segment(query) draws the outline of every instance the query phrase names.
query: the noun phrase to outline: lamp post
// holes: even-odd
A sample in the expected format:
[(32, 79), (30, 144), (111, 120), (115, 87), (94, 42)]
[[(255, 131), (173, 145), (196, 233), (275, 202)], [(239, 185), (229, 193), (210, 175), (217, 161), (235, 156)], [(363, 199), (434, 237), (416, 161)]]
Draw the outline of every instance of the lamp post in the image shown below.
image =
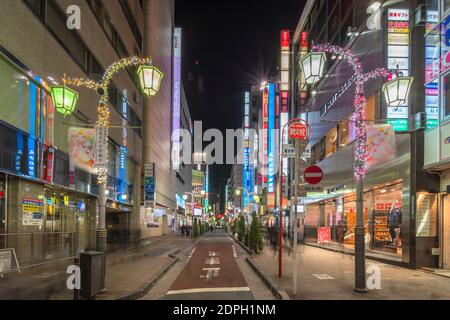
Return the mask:
[[(298, 118), (294, 118), (289, 121), (283, 126), (280, 137), (280, 145), (283, 145), (286, 127), (295, 132), (289, 133), (289, 138), (307, 141), (311, 130), (308, 124), (302, 119)], [(283, 169), (284, 159), (283, 154), (281, 154), (280, 161), (280, 170), (279, 177), (280, 175), (279, 183), (280, 187), (279, 206), (279, 261), (278, 275), (281, 279), (282, 275), (282, 252), (283, 230)], [(294, 236), (294, 275), (296, 275), (296, 269), (297, 247), (297, 233), (295, 227)], [(296, 279), (293, 281), (296, 282)]]
[[(365, 110), (366, 102), (366, 98), (364, 94), (364, 85), (368, 80), (387, 76), (393, 73), (384, 68), (379, 68), (364, 74), (362, 65), (358, 58), (351, 51), (351, 50), (328, 44), (314, 45), (311, 52), (300, 61), (303, 74), (307, 83), (313, 85), (322, 78), (324, 65), (327, 53), (339, 56), (339, 60), (345, 59), (352, 67), (355, 79), (354, 113), (356, 132), (354, 160), (354, 176), (356, 180), (357, 210), (355, 230), (355, 285), (354, 290), (357, 292), (367, 292), (366, 283), (365, 258), (365, 241), (364, 208), (363, 201), (364, 187), (363, 183), (366, 172), (365, 162), (367, 157), (367, 135)], [(383, 90), (388, 105), (398, 106), (406, 101), (408, 96), (413, 78), (408, 78), (398, 77), (383, 86)]]
[[(107, 151), (108, 128), (110, 127), (110, 114), (108, 102), (109, 101), (108, 88), (114, 75), (120, 71), (128, 67), (139, 67), (137, 74), (139, 78), (142, 91), (149, 96), (156, 95), (160, 87), (164, 74), (155, 67), (151, 65), (151, 59), (147, 58), (133, 57), (129, 57), (115, 62), (107, 68), (102, 78), (99, 82), (90, 79), (63, 77), (63, 86), (55, 86), (51, 88), (53, 102), (57, 111), (67, 116), (75, 110), (76, 103), (78, 99), (78, 93), (66, 86), (84, 87), (95, 90), (100, 97), (97, 108), (96, 137), (96, 150)], [(107, 157), (106, 152), (100, 158), (100, 154), (96, 151), (96, 168), (98, 169), (99, 201), (99, 220), (96, 235), (96, 250), (103, 253), (103, 260), (101, 280), (101, 288), (104, 293), (106, 290), (106, 247), (107, 233), (105, 219), (106, 221), (106, 188), (108, 176), (107, 167)]]

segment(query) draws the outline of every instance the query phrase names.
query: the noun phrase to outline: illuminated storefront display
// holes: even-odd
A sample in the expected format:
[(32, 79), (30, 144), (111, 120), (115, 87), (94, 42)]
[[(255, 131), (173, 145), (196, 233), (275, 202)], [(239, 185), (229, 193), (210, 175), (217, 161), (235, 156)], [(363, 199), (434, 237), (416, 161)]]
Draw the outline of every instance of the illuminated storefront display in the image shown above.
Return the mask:
[[(408, 9), (388, 9), (387, 25), (387, 68), (391, 70), (398, 70), (404, 77), (408, 77), (410, 73), (410, 28), (409, 21), (410, 15)], [(396, 131), (407, 131), (409, 128), (409, 112), (408, 102), (401, 104), (398, 106), (387, 106), (387, 122), (393, 126)]]

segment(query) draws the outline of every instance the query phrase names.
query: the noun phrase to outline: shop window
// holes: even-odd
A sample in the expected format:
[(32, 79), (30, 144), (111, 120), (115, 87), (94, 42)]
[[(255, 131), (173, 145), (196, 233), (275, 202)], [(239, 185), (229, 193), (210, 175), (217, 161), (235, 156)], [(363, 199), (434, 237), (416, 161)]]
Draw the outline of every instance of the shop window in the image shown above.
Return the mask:
[[(20, 73), (1, 57), (0, 58), (0, 88), (2, 88), (2, 104), (0, 108), (0, 119), (23, 131), (29, 132), (31, 123), (35, 128), (36, 113), (37, 109), (36, 108), (39, 101), (37, 98), (37, 88), (35, 84), (31, 82), (29, 78)], [(34, 136), (37, 132), (33, 132)]]
[(57, 150), (56, 149), (55, 156), (55, 160), (54, 167), (55, 165), (54, 174), (54, 182), (56, 185), (65, 186), (69, 187), (69, 157), (65, 154)]
[[(332, 12), (328, 21), (328, 39), (335, 39), (336, 34), (339, 32), (340, 22), (340, 5), (338, 4)], [(332, 4), (329, 4), (329, 5), (331, 9)]]
[(365, 111), (366, 119), (368, 120), (367, 124), (370, 125), (374, 124), (375, 123), (376, 115), (376, 97), (374, 96), (370, 96), (367, 100)]
[(325, 153), (326, 157), (329, 157), (334, 154), (337, 150), (337, 127), (333, 128), (333, 130), (332, 128), (326, 136), (325, 145)]
[(448, 73), (443, 77), (442, 78), (443, 95), (444, 105), (444, 117), (448, 117), (450, 114), (450, 73)]
[(417, 193), (416, 218), (416, 237), (437, 237), (438, 233), (438, 197), (436, 194), (422, 193)]
[(342, 148), (349, 144), (349, 123), (348, 121), (344, 121), (339, 124), (339, 135), (338, 133), (339, 139), (339, 148)]

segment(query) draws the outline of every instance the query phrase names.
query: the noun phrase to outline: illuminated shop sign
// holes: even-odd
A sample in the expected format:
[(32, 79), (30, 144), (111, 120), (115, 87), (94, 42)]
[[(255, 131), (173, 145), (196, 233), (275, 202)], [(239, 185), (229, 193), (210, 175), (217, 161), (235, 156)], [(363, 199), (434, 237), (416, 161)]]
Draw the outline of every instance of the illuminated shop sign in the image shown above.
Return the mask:
[(407, 9), (389, 9), (388, 12), (388, 20), (391, 21), (409, 21), (409, 10)]
[[(410, 27), (409, 23), (410, 15), (408, 9), (389, 9), (387, 19), (387, 68), (391, 70), (399, 70), (406, 78), (410, 73)], [(391, 107), (387, 107), (387, 122), (393, 126), (395, 131), (407, 131), (409, 127), (409, 113), (408, 100), (406, 103), (395, 108)]]
[(181, 126), (181, 36), (182, 36), (180, 28), (174, 28), (174, 39), (173, 44), (174, 48), (173, 61), (173, 98), (172, 105), (173, 103), (172, 128), (173, 132), (172, 141), (173, 145), (172, 146), (173, 150), (172, 155), (173, 155), (172, 164), (174, 171), (179, 171), (180, 167), (180, 157), (181, 139), (179, 130)]
[(270, 82), (269, 87), (269, 93), (268, 122), (268, 192), (270, 193), (275, 192), (275, 134), (274, 136), (275, 130), (275, 84)]
[(425, 85), (425, 103), (427, 119), (427, 123), (426, 125), (427, 129), (433, 128), (439, 125), (439, 92), (438, 87), (439, 89), (438, 83), (433, 82)]

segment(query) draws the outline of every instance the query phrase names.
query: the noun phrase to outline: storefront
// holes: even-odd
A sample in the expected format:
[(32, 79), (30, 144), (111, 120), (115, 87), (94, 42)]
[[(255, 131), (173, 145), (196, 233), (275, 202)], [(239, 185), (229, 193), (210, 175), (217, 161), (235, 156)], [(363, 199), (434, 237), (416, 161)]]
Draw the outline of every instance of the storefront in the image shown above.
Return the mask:
[(450, 71), (450, 1), (434, 1), (427, 1), (428, 16), (425, 38), (425, 86), (426, 104), (428, 119), (425, 135), (424, 166), (427, 171), (434, 172), (436, 177), (440, 177), (440, 194), (425, 194), (418, 200), (418, 210), (420, 209), (419, 200), (424, 208), (431, 208), (426, 214), (418, 212), (418, 218), (423, 221), (419, 225), (418, 235), (426, 239), (436, 239), (433, 251), (433, 255), (438, 259), (438, 267), (450, 270), (450, 198), (449, 194), (450, 188)]
[[(387, 256), (402, 257), (402, 236), (401, 232), (402, 228), (402, 197), (403, 183), (398, 181), (382, 185), (365, 192), (364, 197), (364, 224), (366, 228), (366, 246), (367, 250), (383, 254)], [(342, 246), (350, 249), (354, 249), (355, 240), (354, 233), (356, 221), (356, 195), (353, 191), (339, 196), (315, 203), (307, 205), (306, 225), (307, 233), (305, 239), (306, 242), (323, 245)], [(328, 228), (326, 238), (321, 237), (319, 228)]]
[(21, 267), (62, 259), (75, 256), (86, 249), (95, 247), (95, 234), (97, 201), (95, 197), (64, 188), (26, 179), (10, 174), (1, 174), (0, 192), (0, 200), (3, 230), (0, 234), (0, 240), (2, 248), (14, 249)]

